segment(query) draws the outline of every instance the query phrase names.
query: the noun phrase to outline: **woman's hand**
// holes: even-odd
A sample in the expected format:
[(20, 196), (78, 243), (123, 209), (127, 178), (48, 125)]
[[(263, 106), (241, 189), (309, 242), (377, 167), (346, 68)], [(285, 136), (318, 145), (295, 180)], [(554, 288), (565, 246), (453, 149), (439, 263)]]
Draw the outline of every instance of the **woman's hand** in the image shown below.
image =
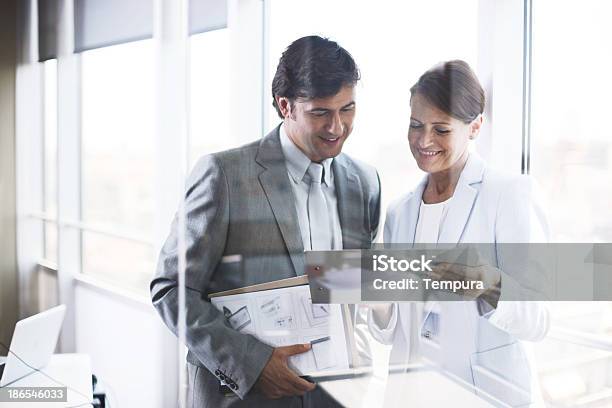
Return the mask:
[(384, 329), (388, 327), (390, 320), (392, 316), (393, 307), (393, 303), (371, 303), (367, 305), (370, 309), (375, 323), (380, 329)]
[[(463, 287), (469, 287), (469, 289), (463, 289), (457, 292), (467, 298), (472, 299), (481, 298), (495, 308), (500, 297), (501, 277), (501, 271), (497, 268), (491, 265), (485, 263), (477, 265), (467, 265), (459, 263), (439, 262), (434, 265), (430, 274), (435, 279), (441, 281), (458, 281), (468, 283)], [(470, 285), (469, 282), (482, 282), (482, 288), (478, 288), (479, 285)]]

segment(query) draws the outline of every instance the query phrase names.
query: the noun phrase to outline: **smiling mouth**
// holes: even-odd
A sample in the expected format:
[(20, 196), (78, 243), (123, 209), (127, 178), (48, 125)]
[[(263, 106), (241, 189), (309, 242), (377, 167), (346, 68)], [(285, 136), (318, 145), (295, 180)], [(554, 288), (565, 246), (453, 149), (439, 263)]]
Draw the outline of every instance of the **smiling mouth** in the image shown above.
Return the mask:
[(429, 150), (417, 149), (419, 153), (420, 154), (427, 157), (433, 157), (438, 155), (443, 151), (435, 151)]
[(331, 138), (319, 137), (326, 142), (330, 143), (334, 143), (338, 141), (340, 138), (341, 137)]

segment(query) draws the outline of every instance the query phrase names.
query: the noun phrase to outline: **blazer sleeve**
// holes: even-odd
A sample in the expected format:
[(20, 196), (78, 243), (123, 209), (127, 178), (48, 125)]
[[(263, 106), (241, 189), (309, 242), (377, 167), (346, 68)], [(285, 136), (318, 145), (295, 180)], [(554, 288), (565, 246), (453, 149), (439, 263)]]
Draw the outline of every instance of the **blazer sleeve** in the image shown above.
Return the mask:
[[(188, 180), (184, 201), (185, 219), (185, 230), (184, 234), (186, 255), (185, 276), (185, 338), (187, 347), (207, 369), (219, 377), (223, 375), (227, 377), (226, 381), (240, 398), (244, 398), (256, 381), (271, 355), (273, 348), (261, 342), (251, 335), (242, 334), (229, 326), (224, 317), (205, 297), (214, 272), (222, 257), (226, 241), (229, 221), (229, 193), (228, 184), (222, 167), (214, 156), (206, 156), (199, 161)], [(174, 334), (178, 334), (178, 235), (177, 216), (175, 216), (167, 239), (160, 252), (156, 274), (150, 285), (150, 291), (153, 304), (163, 321)]]
[[(398, 325), (398, 316), (399, 312), (397, 303), (393, 303), (389, 321), (386, 327), (380, 327), (374, 318), (372, 309), (368, 308), (367, 319), (367, 325), (371, 335), (377, 341), (386, 345), (391, 345), (393, 343)], [(392, 230), (395, 220), (394, 213), (394, 203), (388, 207), (384, 228), (384, 234), (383, 238), (385, 243), (393, 243)]]
[(496, 248), (499, 268), (502, 272), (501, 283), (501, 295), (496, 309), (486, 317), (492, 324), (522, 340), (538, 341), (545, 337), (550, 325), (550, 317), (545, 302), (538, 300), (525, 300), (517, 301), (505, 299), (542, 299), (546, 289), (546, 271), (524, 263), (538, 258), (527, 254), (533, 247), (526, 245), (511, 245), (515, 244), (541, 243), (549, 241), (548, 225), (544, 210), (538, 197), (538, 190), (534, 180), (527, 176), (521, 176), (508, 185), (501, 194), (497, 210), (495, 232)]

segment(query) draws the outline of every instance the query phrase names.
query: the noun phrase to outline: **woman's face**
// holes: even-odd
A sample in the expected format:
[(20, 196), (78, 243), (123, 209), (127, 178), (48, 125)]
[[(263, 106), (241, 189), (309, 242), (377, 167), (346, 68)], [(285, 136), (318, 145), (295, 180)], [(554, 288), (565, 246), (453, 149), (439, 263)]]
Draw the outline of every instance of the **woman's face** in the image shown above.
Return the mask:
[(480, 115), (469, 125), (441, 111), (429, 103), (426, 98), (417, 93), (411, 99), (411, 115), (408, 136), (411, 151), (420, 169), (428, 173), (435, 173), (448, 170), (463, 163), (463, 159), (467, 157), (469, 140), (476, 137), (482, 123), (482, 116)]

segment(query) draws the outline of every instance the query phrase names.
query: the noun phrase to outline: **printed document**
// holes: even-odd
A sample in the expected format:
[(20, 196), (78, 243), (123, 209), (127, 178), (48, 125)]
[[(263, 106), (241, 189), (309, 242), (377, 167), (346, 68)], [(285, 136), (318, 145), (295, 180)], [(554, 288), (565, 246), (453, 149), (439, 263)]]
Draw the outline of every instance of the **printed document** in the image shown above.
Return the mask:
[(309, 342), (312, 346), (308, 352), (290, 357), (289, 365), (301, 375), (307, 375), (324, 371), (349, 369), (349, 353), (341, 309), (339, 304), (312, 304), (309, 285), (300, 285), (291, 287), (213, 297), (210, 302), (224, 314), (227, 321), (235, 330), (253, 335), (262, 341), (276, 347)]

